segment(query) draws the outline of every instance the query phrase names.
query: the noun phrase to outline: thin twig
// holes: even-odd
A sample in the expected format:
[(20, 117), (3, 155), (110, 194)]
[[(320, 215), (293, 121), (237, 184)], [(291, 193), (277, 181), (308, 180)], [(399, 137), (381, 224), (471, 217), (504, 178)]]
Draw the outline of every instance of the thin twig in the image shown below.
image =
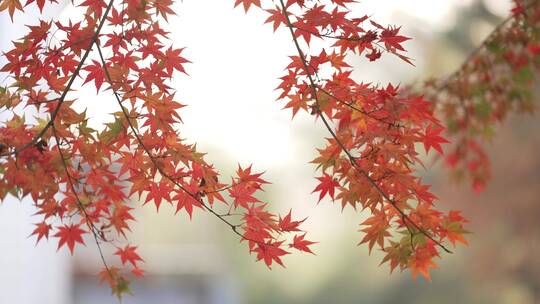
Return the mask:
[(56, 146), (59, 153), (61, 159), (62, 165), (64, 169), (69, 187), (71, 191), (75, 197), (78, 207), (82, 213), (85, 218), (85, 221), (94, 238), (96, 244), (103, 264), (112, 280), (114, 277), (105, 259), (101, 245), (98, 240), (98, 235), (96, 231), (97, 228), (95, 227), (86, 210), (75, 188), (71, 174), (69, 172), (68, 167), (65, 156), (60, 146), (60, 140), (54, 122), (51, 126), (52, 133), (55, 139)]

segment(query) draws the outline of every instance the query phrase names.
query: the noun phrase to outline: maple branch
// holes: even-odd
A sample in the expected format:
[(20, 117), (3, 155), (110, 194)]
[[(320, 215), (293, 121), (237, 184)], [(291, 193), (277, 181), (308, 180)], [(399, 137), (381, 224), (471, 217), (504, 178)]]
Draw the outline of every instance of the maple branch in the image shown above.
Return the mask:
[(317, 111), (327, 130), (336, 141), (344, 153), (345, 153), (353, 167), (360, 172), (377, 191), (384, 199), (386, 199), (401, 216), (404, 221), (404, 225), (407, 226), (407, 221), (416, 229), (418, 230), (442, 249), (448, 253), (453, 253), (440, 242), (436, 240), (433, 236), (409, 218), (407, 214), (398, 206), (395, 201), (390, 198), (387, 194), (369, 175), (365, 170), (358, 165), (355, 159), (341, 141), (321, 111), (319, 105), (319, 100), (317, 94), (318, 87), (315, 83), (308, 67), (308, 63), (296, 37), (293, 30), (293, 26), (291, 22), (283, 0), (279, 0), (280, 2), (282, 11), (297, 51), (302, 62), (313, 92), (313, 97), (317, 106)]
[(52, 127), (56, 118), (59, 113), (67, 95), (80, 72), (83, 66), (91, 51), (94, 44), (98, 41), (100, 33), (103, 27), (107, 20), (108, 15), (113, 6), (114, 0), (110, 0), (97, 28), (95, 33), (92, 37), (91, 43), (88, 48), (82, 56), (80, 61), (69, 80), (66, 87), (61, 95), (58, 99), (58, 104), (52, 113), (50, 118), (48, 122), (38, 134), (34, 136), (32, 140), (26, 144), (18, 148), (15, 148), (13, 151), (1, 154), (0, 153), (0, 157), (5, 157), (17, 154), (35, 145), (44, 135), (48, 129)]
[(114, 277), (105, 259), (101, 245), (98, 239), (97, 229), (90, 218), (75, 188), (71, 174), (69, 172), (68, 167), (65, 156), (60, 146), (60, 139), (57, 132), (54, 122), (51, 126), (52, 133), (55, 139), (56, 146), (60, 156), (62, 165), (64, 169), (69, 187), (71, 191), (75, 197), (78, 207), (84, 215), (86, 223), (94, 238), (96, 244), (103, 264), (107, 271), (110, 278), (113, 279)]
[(200, 198), (201, 193), (197, 193), (195, 194), (188, 190), (174, 178), (164, 171), (159, 164), (148, 148), (144, 143), (137, 130), (129, 118), (129, 114), (122, 103), (122, 99), (114, 87), (110, 73), (106, 64), (106, 61), (101, 48), (98, 43), (96, 45), (101, 63), (103, 67), (107, 80), (110, 84), (115, 98), (121, 109), (123, 114), (126, 118), (128, 125), (136, 139), (139, 145), (145, 152), (148, 156), (156, 169), (160, 174), (171, 182), (195, 200), (199, 202), (201, 206), (227, 225), (231, 228), (231, 230), (243, 240), (246, 240), (267, 246), (273, 246), (272, 244), (268, 244), (248, 238), (241, 234), (238, 230), (239, 224), (233, 224), (225, 218), (226, 215), (222, 215), (218, 213), (205, 203), (201, 197)]

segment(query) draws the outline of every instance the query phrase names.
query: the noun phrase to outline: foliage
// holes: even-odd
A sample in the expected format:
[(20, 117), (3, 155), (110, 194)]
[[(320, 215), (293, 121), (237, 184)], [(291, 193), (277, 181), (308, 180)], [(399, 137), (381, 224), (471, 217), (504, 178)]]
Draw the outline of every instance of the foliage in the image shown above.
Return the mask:
[(427, 81), (424, 90), (427, 96), (435, 101), (448, 129), (448, 134), (454, 138), (454, 146), (446, 156), (446, 162), (457, 180), (469, 179), (475, 191), (482, 191), (491, 175), (490, 161), (485, 150), (482, 146), (482, 142), (491, 140), (495, 134), (497, 125), (505, 121), (511, 113), (532, 113), (535, 109), (533, 90), (536, 83), (535, 73), (540, 67), (540, 12), (537, 1), (515, 1), (515, 6), (510, 17), (500, 24), (484, 42), (480, 48), (476, 49), (455, 73), (444, 79), (434, 79)]
[[(189, 61), (169, 39), (166, 25), (175, 13), (172, 0), (73, 0), (82, 13), (67, 22), (39, 20), (28, 26), (28, 31), (5, 55), (7, 63), (0, 71), (10, 74), (10, 85), (0, 90), (0, 107), (12, 115), (0, 127), (0, 200), (11, 194), (19, 198), (30, 196), (36, 204), (39, 220), (33, 233), (39, 241), (50, 236), (58, 238), (58, 249), (66, 245), (72, 253), (85, 234), (91, 235), (100, 251), (104, 268), (99, 276), (119, 297), (129, 291), (128, 269), (135, 277), (145, 274), (139, 265), (144, 261), (133, 244), (119, 245), (126, 239), (133, 216), (133, 198), (153, 203), (158, 211), (162, 203), (168, 203), (192, 217), (195, 210), (206, 211), (230, 227), (255, 255), (269, 267), (276, 263), (283, 266), (282, 258), (293, 250), (310, 253), (314, 244), (300, 228), (305, 219), (293, 219), (291, 210), (285, 217), (274, 214), (258, 196), (267, 182), (251, 166), (240, 167), (227, 184), (196, 147), (181, 138), (179, 109), (183, 107), (176, 99), (171, 84), (173, 77), (185, 74)], [(369, 211), (370, 215), (360, 226), (364, 236), (360, 241), (383, 251), (391, 270), (406, 268), (429, 279), (429, 270), (436, 267), (434, 259), (457, 243), (466, 244), (465, 218), (457, 211), (442, 212), (436, 205), (436, 197), (422, 180), (418, 171), (423, 166), (420, 149), (442, 156), (446, 127), (450, 136), (458, 136), (458, 146), (446, 157), (453, 167), (468, 169), (477, 188), (487, 180), (486, 158), (476, 144), (476, 138), (490, 132), (493, 123), (506, 117), (514, 101), (517, 109), (532, 110), (532, 105), (527, 97), (533, 71), (539, 62), (538, 0), (527, 3), (517, 2), (509, 23), (503, 25), (461, 69), (440, 87), (437, 80), (429, 82), (422, 95), (392, 84), (381, 86), (355, 81), (351, 76), (352, 68), (346, 61), (347, 56), (362, 56), (373, 62), (384, 56), (395, 56), (407, 64), (412, 64), (403, 44), (410, 39), (402, 35), (400, 27), (380, 24), (347, 8), (354, 0), (309, 1), (295, 0), (236, 0), (235, 6), (266, 11), (274, 30), (288, 30), (296, 49), (279, 84), (280, 100), (295, 115), (302, 110), (325, 126), (329, 135), (326, 146), (317, 149), (318, 157), (312, 161), (321, 171), (315, 191), (321, 200), (327, 196), (341, 205)], [(119, 109), (102, 131), (89, 128), (87, 113), (74, 110), (77, 79), (94, 86), (99, 94), (113, 94)], [(0, 11), (7, 11), (13, 21), (28, 5), (36, 4), (42, 12), (56, 0), (30, 0), (23, 6), (19, 0), (0, 0)], [(110, 266), (101, 252), (104, 243), (115, 247), (122, 266)], [(27, 121), (25, 113), (38, 113), (35, 120)], [(323, 47), (311, 47), (316, 38)], [(446, 126), (436, 116), (443, 114)]]

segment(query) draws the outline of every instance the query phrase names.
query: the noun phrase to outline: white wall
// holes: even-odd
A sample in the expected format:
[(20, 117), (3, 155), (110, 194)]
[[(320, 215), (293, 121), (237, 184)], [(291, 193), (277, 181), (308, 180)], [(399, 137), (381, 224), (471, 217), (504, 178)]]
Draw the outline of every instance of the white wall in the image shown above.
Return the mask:
[[(25, 199), (21, 202), (11, 196), (0, 204), (0, 303), (33, 304), (37, 303), (46, 304), (66, 304), (70, 302), (70, 266), (69, 259), (65, 251), (56, 253), (56, 241), (49, 242), (42, 240), (40, 244), (35, 247), (36, 237), (28, 237), (34, 229), (33, 223), (40, 221), (39, 217), (32, 216), (36, 211), (31, 199)], [(19, 38), (24, 31), (24, 24), (39, 22), (34, 13), (23, 16), (20, 12), (15, 15), (15, 23), (11, 23), (8, 13), (2, 12), (0, 16), (0, 52), (4, 52), (10, 49), (12, 45), (10, 41)], [(5, 63), (5, 58), (0, 56), (0, 67)], [(0, 121), (6, 118), (5, 114), (0, 113)], [(5, 74), (0, 76), (0, 81), (4, 80)]]

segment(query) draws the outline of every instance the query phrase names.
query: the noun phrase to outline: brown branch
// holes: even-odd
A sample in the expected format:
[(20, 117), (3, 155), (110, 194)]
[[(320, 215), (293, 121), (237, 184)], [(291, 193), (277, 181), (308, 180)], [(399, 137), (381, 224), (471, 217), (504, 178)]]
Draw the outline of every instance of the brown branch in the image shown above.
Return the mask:
[[(410, 219), (402, 209), (398, 207), (394, 200), (391, 199), (386, 193), (369, 175), (366, 171), (357, 164), (354, 158), (338, 137), (322, 112), (317, 108), (318, 113), (326, 128), (339, 145), (341, 149), (347, 156), (353, 167), (361, 173), (377, 191), (384, 199), (386, 199), (401, 216), (404, 221), (404, 225), (407, 226), (408, 221), (413, 227), (419, 231), (445, 251), (449, 253), (453, 253), (441, 243), (439, 241), (435, 240), (433, 236)], [(288, 27), (297, 51), (302, 61), (308, 78), (312, 88), (315, 101), (318, 108), (319, 102), (317, 92), (318, 88), (314, 81), (312, 76), (309, 72), (308, 64), (304, 54), (294, 33), (293, 26), (291, 22), (283, 0), (279, 0), (284, 17), (285, 16)]]

